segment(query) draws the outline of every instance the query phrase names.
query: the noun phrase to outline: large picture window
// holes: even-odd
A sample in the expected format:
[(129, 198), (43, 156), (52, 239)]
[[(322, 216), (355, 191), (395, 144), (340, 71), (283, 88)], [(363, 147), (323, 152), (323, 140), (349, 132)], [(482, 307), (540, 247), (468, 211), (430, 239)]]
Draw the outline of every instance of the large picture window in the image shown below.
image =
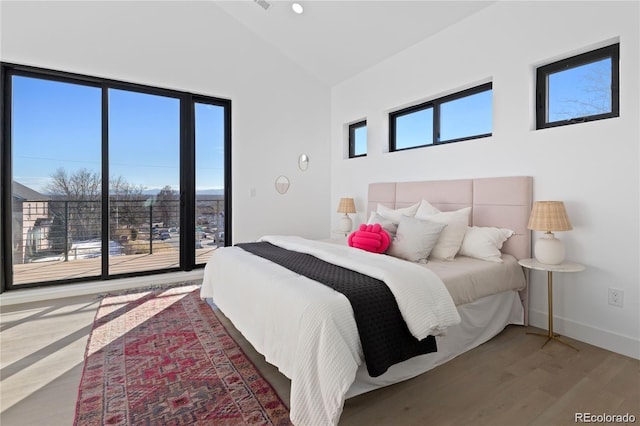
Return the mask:
[(619, 43), (595, 50), (537, 68), (536, 91), (536, 127), (540, 129), (608, 118), (619, 116)]
[(2, 243), (2, 289), (8, 289), (191, 269), (203, 265), (216, 248), (230, 242), (230, 169), (230, 101), (211, 97), (67, 73), (2, 63), (2, 160), (1, 235), (6, 236)]
[(390, 151), (395, 151), (467, 140), (490, 136), (492, 132), (492, 82), (469, 89), (390, 113), (390, 132), (389, 145)]

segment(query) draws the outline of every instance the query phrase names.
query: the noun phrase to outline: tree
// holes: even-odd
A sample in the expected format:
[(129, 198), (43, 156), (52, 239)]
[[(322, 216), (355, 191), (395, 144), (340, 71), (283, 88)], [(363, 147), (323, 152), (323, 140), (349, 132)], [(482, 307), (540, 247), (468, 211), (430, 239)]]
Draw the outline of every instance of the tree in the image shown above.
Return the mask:
[[(117, 229), (125, 228), (136, 229), (148, 219), (148, 214), (143, 204), (144, 200), (143, 187), (130, 184), (121, 176), (119, 176), (110, 180), (110, 228), (112, 236), (116, 236)], [(135, 239), (132, 232), (132, 239)]]
[[(612, 78), (610, 61), (602, 60), (577, 67), (570, 71), (563, 71), (556, 73), (556, 89), (559, 94), (552, 99), (549, 114), (549, 121), (567, 120), (610, 112), (612, 107), (612, 93), (611, 86)], [(564, 92), (568, 86), (573, 90)], [(571, 80), (565, 79), (571, 76)]]
[[(65, 227), (74, 240), (83, 240), (101, 237), (101, 227), (100, 223), (101, 211), (100, 207), (101, 179), (99, 173), (83, 168), (70, 175), (62, 168), (58, 168), (51, 177), (51, 181), (46, 189), (55, 201), (51, 203), (51, 208), (55, 217), (66, 218), (55, 222), (57, 227)], [(64, 235), (65, 230), (52, 229), (55, 233)]]
[(99, 201), (101, 192), (101, 180), (100, 175), (96, 172), (92, 172), (84, 167), (71, 175), (68, 175), (64, 168), (58, 168), (55, 173), (51, 176), (52, 181), (46, 188), (47, 192), (56, 196), (64, 196), (65, 199), (77, 201)]
[[(82, 168), (69, 175), (64, 168), (59, 168), (51, 177), (51, 181), (46, 189), (53, 199), (52, 206), (54, 217), (66, 218), (67, 222), (59, 220), (54, 223), (59, 227), (66, 226), (68, 231), (75, 241), (97, 238), (101, 238), (102, 223), (101, 216), (102, 179), (99, 173)], [(129, 184), (123, 177), (119, 176), (111, 180), (109, 184), (111, 210), (110, 219), (110, 226), (112, 238), (119, 226), (135, 226), (145, 219), (144, 213), (141, 213), (142, 187)]]
[(179, 193), (167, 185), (159, 193), (157, 197), (156, 207), (154, 209), (154, 214), (155, 220), (162, 221), (165, 226), (177, 226), (179, 221)]

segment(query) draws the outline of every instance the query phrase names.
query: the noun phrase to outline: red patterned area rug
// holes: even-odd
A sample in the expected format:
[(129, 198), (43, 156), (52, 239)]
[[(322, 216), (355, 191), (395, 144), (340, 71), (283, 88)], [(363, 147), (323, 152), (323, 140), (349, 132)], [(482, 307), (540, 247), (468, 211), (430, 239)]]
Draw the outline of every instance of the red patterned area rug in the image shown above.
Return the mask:
[(105, 297), (100, 304), (86, 350), (83, 375), (80, 385), (74, 424), (78, 426), (96, 425), (290, 425), (288, 409), (272, 388), (228, 333), (208, 305), (199, 298), (199, 286), (192, 285)]

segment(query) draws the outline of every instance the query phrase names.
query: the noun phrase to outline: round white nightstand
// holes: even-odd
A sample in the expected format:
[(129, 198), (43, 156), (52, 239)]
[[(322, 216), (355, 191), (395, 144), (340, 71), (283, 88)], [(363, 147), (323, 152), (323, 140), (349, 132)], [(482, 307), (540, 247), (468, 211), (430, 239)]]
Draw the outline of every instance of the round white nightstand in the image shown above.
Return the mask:
[(574, 262), (565, 262), (555, 265), (542, 263), (532, 258), (519, 260), (519, 264), (525, 268), (544, 271), (547, 271), (548, 293), (548, 334), (529, 332), (526, 334), (533, 334), (548, 338), (542, 346), (543, 348), (550, 340), (554, 340), (566, 345), (578, 351), (579, 349), (559, 339), (559, 335), (554, 334), (553, 329), (553, 272), (579, 272), (585, 270), (585, 266)]

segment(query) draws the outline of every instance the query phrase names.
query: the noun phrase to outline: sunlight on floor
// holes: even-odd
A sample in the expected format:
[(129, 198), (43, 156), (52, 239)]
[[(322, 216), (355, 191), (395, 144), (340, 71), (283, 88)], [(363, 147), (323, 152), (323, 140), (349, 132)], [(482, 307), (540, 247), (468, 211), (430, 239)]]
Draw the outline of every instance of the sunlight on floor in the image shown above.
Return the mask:
[(84, 352), (91, 327), (90, 325), (99, 301), (93, 297), (66, 304), (44, 303), (22, 310), (17, 307), (3, 307), (1, 318), (2, 332), (0, 336), (0, 355), (1, 367), (0, 371), (2, 396), (0, 406), (2, 412), (19, 403), (66, 374), (78, 364), (82, 365)]
[[(183, 298), (194, 290), (195, 286), (187, 286), (168, 290), (141, 304), (140, 301), (150, 296), (153, 292), (145, 292), (113, 296), (104, 301), (99, 312), (100, 317), (95, 319), (98, 321), (108, 316), (114, 316), (110, 321), (96, 327), (87, 351), (87, 356), (91, 356), (96, 352), (145, 322), (149, 318), (155, 315)], [(104, 339), (96, 339), (97, 335), (103, 335)], [(114, 333), (109, 333), (110, 328), (117, 331)]]

